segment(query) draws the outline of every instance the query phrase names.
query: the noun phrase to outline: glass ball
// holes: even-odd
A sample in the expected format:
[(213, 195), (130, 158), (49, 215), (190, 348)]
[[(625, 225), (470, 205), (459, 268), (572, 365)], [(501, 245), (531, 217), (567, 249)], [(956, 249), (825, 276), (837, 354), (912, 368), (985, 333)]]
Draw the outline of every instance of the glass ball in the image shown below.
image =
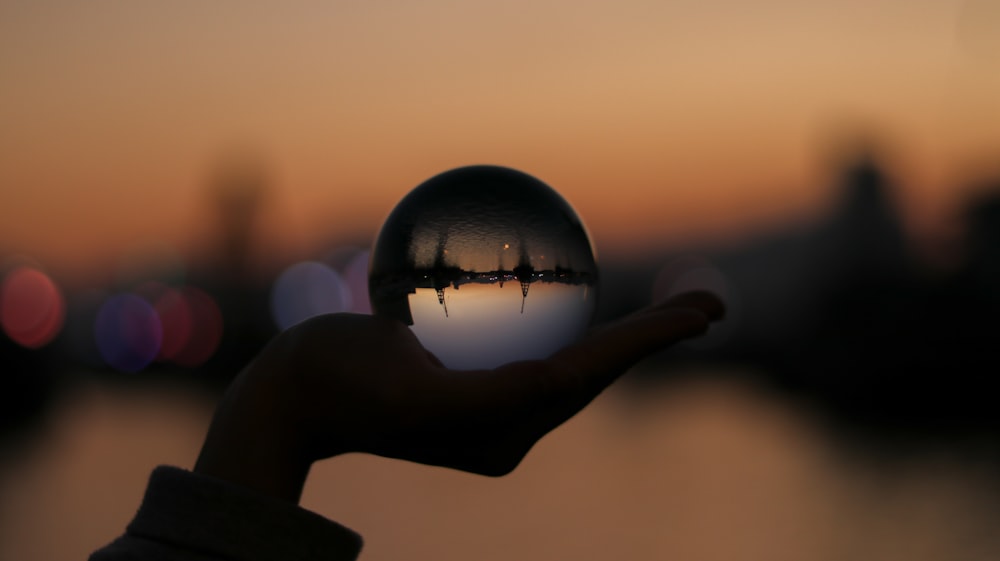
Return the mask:
[(384, 223), (374, 245), (369, 272), (370, 297), (374, 314), (393, 317), (409, 325), (421, 343), (449, 368), (462, 369), (492, 368), (516, 360), (543, 358), (578, 339), (589, 325), (595, 306), (598, 273), (592, 245), (585, 228), (575, 211), (556, 191), (534, 177), (509, 168), (482, 165), (459, 168), (437, 175), (416, 187), (399, 202)]

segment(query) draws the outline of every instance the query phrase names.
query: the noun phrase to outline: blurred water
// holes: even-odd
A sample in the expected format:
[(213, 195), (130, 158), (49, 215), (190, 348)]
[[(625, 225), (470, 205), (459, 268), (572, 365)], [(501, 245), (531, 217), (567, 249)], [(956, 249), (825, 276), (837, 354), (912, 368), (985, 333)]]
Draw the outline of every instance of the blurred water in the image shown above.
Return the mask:
[[(915, 456), (887, 467), (836, 447), (803, 411), (741, 385), (702, 377), (638, 393), (619, 385), (576, 418), (544, 439), (516, 472), (505, 478), (491, 479), (368, 456), (351, 455), (316, 465), (306, 488), (303, 505), (360, 531), (367, 539), (362, 559), (506, 560), (510, 559), (753, 560), (983, 560), (1000, 558), (996, 477), (986, 468), (945, 456)], [(40, 444), (0, 468), (0, 559), (36, 560), (81, 559), (120, 532), (136, 509), (150, 468), (160, 463), (191, 466), (210, 416), (211, 403), (174, 390), (111, 390), (94, 387), (62, 405)]]

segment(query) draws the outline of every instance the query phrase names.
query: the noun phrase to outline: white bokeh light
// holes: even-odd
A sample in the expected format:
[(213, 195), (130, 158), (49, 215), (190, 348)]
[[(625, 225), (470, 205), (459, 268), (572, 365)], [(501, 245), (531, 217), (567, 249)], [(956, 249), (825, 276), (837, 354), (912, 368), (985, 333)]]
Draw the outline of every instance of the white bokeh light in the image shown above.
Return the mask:
[(350, 287), (337, 272), (325, 264), (313, 261), (298, 262), (284, 270), (275, 282), (271, 292), (271, 305), (272, 317), (279, 328), (283, 330), (309, 318), (322, 314), (349, 311), (352, 305), (352, 297)]

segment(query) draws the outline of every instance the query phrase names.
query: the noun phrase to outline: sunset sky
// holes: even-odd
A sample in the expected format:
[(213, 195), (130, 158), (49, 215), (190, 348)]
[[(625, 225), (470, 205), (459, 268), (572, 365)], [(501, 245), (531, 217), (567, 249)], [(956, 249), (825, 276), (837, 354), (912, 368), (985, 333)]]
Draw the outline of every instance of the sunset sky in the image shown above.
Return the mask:
[(272, 178), (262, 221), (270, 249), (300, 255), (347, 234), (370, 239), (393, 204), (417, 183), (448, 168), (475, 163), (504, 164), (535, 175), (561, 192), (581, 214), (602, 251), (619, 251), (690, 237), (730, 234), (763, 222), (813, 211), (831, 200), (829, 158), (834, 146), (861, 131), (872, 131), (889, 149), (890, 163), (906, 190), (896, 193), (912, 224), (929, 223), (961, 201), (961, 185), (1000, 160), (1000, 3), (989, 0), (805, 0), (676, 0), (463, 2), (438, 0), (410, 2), (38, 2), (15, 1), (0, 3), (0, 255), (27, 254), (48, 266), (72, 271), (110, 261), (141, 243), (165, 243), (187, 254), (215, 230), (207, 185), (213, 166), (233, 150), (255, 154)]
[[(292, 0), (288, 1), (0, 0), (0, 332), (13, 368), (16, 412), (38, 412), (37, 440), (0, 460), (0, 559), (80, 558), (118, 534), (135, 511), (151, 467), (162, 463), (191, 466), (211, 417), (212, 401), (174, 385), (173, 373), (219, 356), (184, 379), (220, 381), (237, 359), (273, 333), (329, 308), (367, 311), (365, 253), (337, 246), (371, 241), (395, 203), (420, 182), (453, 167), (493, 163), (529, 172), (563, 194), (586, 224), (603, 262), (635, 258), (650, 249), (745, 241), (760, 230), (816, 217), (836, 202), (835, 169), (861, 140), (877, 146), (898, 189), (889, 193), (914, 240), (953, 232), (951, 219), (984, 177), (1000, 178), (1000, 0)], [(925, 283), (912, 274), (858, 335), (813, 345), (813, 329), (827, 334), (850, 324), (884, 279), (875, 277), (856, 301), (833, 289), (854, 286), (794, 270), (782, 281), (755, 261), (754, 274), (732, 275), (695, 255), (660, 268), (648, 296), (626, 282), (607, 315), (690, 288), (711, 288), (727, 301), (729, 320), (706, 339), (705, 350), (735, 332), (732, 356), (759, 356), (760, 365), (710, 361), (680, 367), (665, 386), (617, 387), (539, 445), (510, 478), (481, 478), (355, 453), (315, 467), (302, 504), (364, 533), (367, 559), (429, 558), (442, 559), (876, 559), (917, 561), (1000, 556), (995, 468), (964, 435), (953, 448), (897, 451), (874, 438), (860, 446), (833, 432), (817, 405), (833, 387), (832, 402), (869, 388), (821, 375), (852, 358), (852, 348), (875, 352), (875, 364), (916, 364), (919, 357), (976, 349), (964, 336), (982, 322), (953, 327), (973, 311), (989, 309), (989, 289), (955, 299), (943, 289), (967, 282)], [(181, 276), (136, 287), (112, 286), (153, 259), (173, 273), (239, 253), (221, 255), (218, 172), (234, 161), (260, 167), (264, 176), (254, 262), (272, 290), (248, 283), (231, 293)], [(513, 325), (524, 337), (556, 333), (591, 311), (571, 304), (591, 289), (535, 282), (526, 298), (516, 282), (483, 300), (474, 284), (448, 288), (449, 320), (502, 303), (504, 316), (489, 317), (488, 338)], [(937, 314), (947, 320), (948, 340), (910, 354), (911, 342), (881, 337), (898, 323), (914, 334)], [(421, 288), (411, 302), (420, 326), (445, 313), (435, 293)], [(562, 307), (542, 331), (523, 329), (511, 320)], [(814, 352), (820, 378), (792, 378), (800, 360), (810, 374)], [(451, 322), (443, 340), (479, 325)], [(789, 400), (795, 386), (817, 391), (802, 401)], [(315, 262), (333, 253), (343, 261), (337, 270)], [(846, 313), (812, 321), (845, 300)], [(783, 388), (780, 400), (762, 390), (770, 381)], [(864, 281), (862, 264), (842, 268)], [(930, 325), (918, 343), (947, 328)], [(647, 361), (646, 382), (662, 364)], [(948, 422), (941, 406), (926, 409)]]

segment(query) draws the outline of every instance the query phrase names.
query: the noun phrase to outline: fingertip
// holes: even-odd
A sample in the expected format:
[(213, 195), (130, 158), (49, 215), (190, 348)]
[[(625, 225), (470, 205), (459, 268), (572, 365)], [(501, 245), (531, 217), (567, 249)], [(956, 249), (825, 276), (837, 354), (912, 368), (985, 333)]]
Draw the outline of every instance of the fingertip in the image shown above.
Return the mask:
[(711, 318), (702, 310), (698, 308), (677, 308), (670, 311), (670, 320), (673, 326), (676, 331), (674, 333), (677, 339), (687, 339), (701, 336), (707, 332), (711, 323)]
[(684, 308), (696, 310), (702, 313), (708, 322), (721, 320), (725, 317), (726, 307), (722, 299), (717, 294), (707, 291), (700, 290), (685, 292), (674, 296), (665, 301), (662, 305), (671, 308)]

